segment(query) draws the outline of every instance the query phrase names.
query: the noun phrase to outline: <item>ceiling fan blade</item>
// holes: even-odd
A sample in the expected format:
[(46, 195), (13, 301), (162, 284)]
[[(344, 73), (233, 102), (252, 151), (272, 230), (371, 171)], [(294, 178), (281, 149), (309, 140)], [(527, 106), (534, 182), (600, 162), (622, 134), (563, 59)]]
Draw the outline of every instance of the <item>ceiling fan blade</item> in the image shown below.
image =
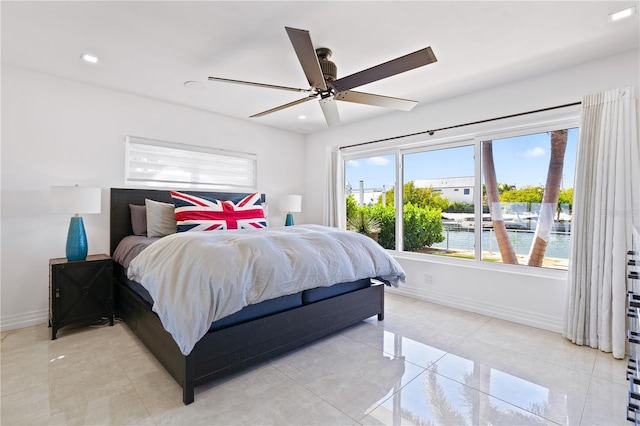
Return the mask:
[(437, 60), (430, 46), (409, 54), (361, 71), (330, 82), (337, 92), (341, 92), (376, 81), (398, 74), (429, 64), (437, 61)]
[(340, 119), (338, 111), (336, 102), (331, 98), (324, 98), (319, 101), (321, 107), (326, 121), (329, 126), (334, 126), (340, 124)]
[(377, 106), (399, 110), (410, 111), (418, 102), (416, 101), (378, 95), (353, 91), (343, 91), (345, 92), (340, 92), (335, 95), (335, 99), (338, 100), (362, 104), (372, 105)]
[(310, 100), (315, 99), (316, 95), (312, 95), (283, 105), (264, 111), (250, 116), (250, 118), (260, 117), (280, 110), (293, 106), (306, 102)]
[(229, 79), (225, 78), (213, 77), (209, 76), (207, 80), (213, 81), (217, 81), (221, 82), (237, 84), (254, 86), (259, 87), (275, 89), (291, 91), (300, 92), (310, 92), (312, 89), (305, 89), (283, 86), (267, 84), (246, 81)]
[(310, 38), (309, 31), (287, 27), (285, 27), (286, 30), (303, 70), (311, 87), (325, 91), (327, 88), (322, 70), (319, 63), (317, 55)]

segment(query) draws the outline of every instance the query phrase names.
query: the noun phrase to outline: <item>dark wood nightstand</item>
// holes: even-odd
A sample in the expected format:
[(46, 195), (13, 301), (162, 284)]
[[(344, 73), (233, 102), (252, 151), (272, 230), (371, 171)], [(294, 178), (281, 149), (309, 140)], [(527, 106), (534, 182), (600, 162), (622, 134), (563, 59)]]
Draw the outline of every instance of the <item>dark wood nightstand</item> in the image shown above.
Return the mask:
[(114, 321), (113, 306), (113, 290), (112, 259), (108, 255), (101, 254), (87, 256), (86, 260), (76, 261), (69, 261), (65, 258), (49, 259), (49, 284), (50, 290), (49, 299), (51, 335), (52, 340), (56, 339), (57, 332), (61, 327), (71, 324), (88, 324), (107, 317), (112, 327)]

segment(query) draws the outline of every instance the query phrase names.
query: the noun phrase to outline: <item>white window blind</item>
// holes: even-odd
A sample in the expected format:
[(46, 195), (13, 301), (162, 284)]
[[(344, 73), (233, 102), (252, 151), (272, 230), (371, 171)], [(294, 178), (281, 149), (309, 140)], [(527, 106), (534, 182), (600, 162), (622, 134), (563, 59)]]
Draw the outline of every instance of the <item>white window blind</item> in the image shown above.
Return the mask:
[(257, 190), (256, 168), (257, 158), (255, 154), (231, 151), (155, 140), (131, 136), (126, 136), (125, 180), (126, 184), (134, 185), (213, 189), (225, 191), (251, 192)]

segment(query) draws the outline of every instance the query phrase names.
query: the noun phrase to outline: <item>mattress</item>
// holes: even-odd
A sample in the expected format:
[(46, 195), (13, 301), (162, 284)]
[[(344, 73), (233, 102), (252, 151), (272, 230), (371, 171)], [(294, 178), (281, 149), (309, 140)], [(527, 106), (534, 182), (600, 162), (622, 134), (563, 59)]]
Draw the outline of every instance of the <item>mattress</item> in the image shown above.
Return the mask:
[[(332, 286), (316, 288), (289, 295), (263, 301), (257, 304), (247, 306), (237, 312), (213, 322), (208, 331), (218, 330), (291, 309), (301, 306), (361, 289), (371, 285), (370, 279), (363, 279), (357, 281), (345, 283), (338, 283)], [(114, 253), (114, 261), (128, 264), (133, 257), (131, 252), (139, 253), (146, 246), (157, 240), (145, 237), (132, 236), (124, 239), (123, 247), (119, 246)], [(154, 302), (148, 291), (139, 283), (127, 278), (126, 265), (121, 265), (119, 281), (124, 284), (152, 306)]]
[[(218, 330), (266, 316), (302, 306), (302, 293), (296, 294), (283, 296), (265, 301), (254, 305), (250, 305), (235, 313), (213, 322), (208, 331)], [(153, 300), (146, 289), (140, 283), (127, 279), (126, 276), (121, 276), (120, 281), (137, 294), (152, 306)], [(123, 275), (127, 273), (123, 271)]]

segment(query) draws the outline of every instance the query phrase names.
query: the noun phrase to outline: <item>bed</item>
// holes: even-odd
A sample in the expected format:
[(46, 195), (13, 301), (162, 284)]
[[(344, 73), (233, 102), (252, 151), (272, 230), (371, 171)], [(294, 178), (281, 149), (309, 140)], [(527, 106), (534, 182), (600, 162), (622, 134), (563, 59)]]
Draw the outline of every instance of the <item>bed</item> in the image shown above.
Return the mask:
[[(183, 402), (188, 405), (194, 401), (196, 387), (311, 342), (374, 316), (380, 320), (384, 319), (384, 284), (373, 277), (365, 277), (347, 282), (328, 283), (324, 285), (249, 305), (234, 313), (214, 321), (206, 333), (188, 351), (166, 330), (161, 319), (154, 310), (154, 299), (139, 288), (140, 284), (129, 278), (126, 267), (114, 260), (115, 304), (116, 313), (158, 360), (183, 389)], [(122, 189), (112, 188), (110, 199), (110, 248), (112, 256), (121, 241), (133, 234), (130, 205), (144, 205), (146, 199), (167, 203), (172, 203), (171, 192), (162, 190)], [(189, 194), (224, 200), (238, 199), (249, 194), (184, 191)], [(400, 279), (404, 282), (404, 273), (400, 269)], [(162, 244), (171, 238), (162, 238)], [(214, 231), (219, 234), (230, 231)], [(152, 248), (162, 245), (153, 243)]]

